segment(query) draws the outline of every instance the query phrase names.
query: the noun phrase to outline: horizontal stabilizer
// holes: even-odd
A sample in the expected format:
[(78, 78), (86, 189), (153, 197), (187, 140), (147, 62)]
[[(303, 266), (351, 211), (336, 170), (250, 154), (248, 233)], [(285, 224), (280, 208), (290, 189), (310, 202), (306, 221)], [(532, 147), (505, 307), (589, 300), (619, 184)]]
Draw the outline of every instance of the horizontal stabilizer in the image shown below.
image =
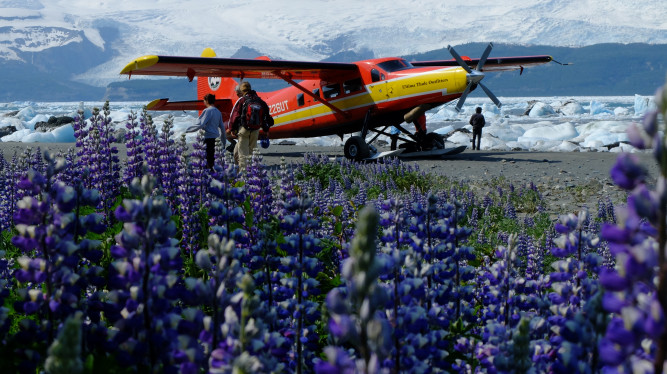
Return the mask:
[[(146, 105), (146, 110), (155, 111), (200, 111), (205, 109), (206, 107), (202, 100), (168, 102), (170, 101), (167, 97), (162, 99), (157, 99), (152, 101)], [(228, 120), (233, 106), (232, 99), (216, 99), (214, 106), (221, 111), (223, 115), (223, 120)]]
[(205, 106), (202, 100), (192, 101), (187, 101), (169, 102), (169, 98), (164, 98), (158, 99), (152, 101), (146, 105), (146, 110), (157, 111), (197, 111), (205, 109)]

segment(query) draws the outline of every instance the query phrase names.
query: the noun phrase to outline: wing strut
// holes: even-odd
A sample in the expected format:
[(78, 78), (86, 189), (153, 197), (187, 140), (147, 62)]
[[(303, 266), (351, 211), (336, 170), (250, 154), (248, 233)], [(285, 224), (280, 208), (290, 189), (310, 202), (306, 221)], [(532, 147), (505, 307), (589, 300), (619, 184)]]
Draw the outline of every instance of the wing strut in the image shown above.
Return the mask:
[(313, 98), (314, 100), (322, 102), (326, 106), (331, 109), (335, 112), (349, 118), (349, 115), (350, 114), (336, 107), (327, 101), (321, 98), (313, 93), (309, 90), (300, 85), (288, 76), (277, 71), (272, 72), (277, 76), (284, 80), (291, 85)]

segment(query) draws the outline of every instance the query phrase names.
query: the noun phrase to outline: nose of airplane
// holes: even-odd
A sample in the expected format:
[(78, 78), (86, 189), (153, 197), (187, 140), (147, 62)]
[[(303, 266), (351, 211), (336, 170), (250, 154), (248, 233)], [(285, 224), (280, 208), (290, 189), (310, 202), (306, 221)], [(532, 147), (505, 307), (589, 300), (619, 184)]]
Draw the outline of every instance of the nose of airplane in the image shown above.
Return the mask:
[(483, 79), (485, 75), (480, 71), (476, 70), (472, 70), (471, 72), (466, 74), (466, 80), (467, 84), (479, 84), (482, 79)]
[(452, 90), (454, 92), (459, 92), (464, 91), (468, 84), (468, 77), (467, 79), (468, 73), (462, 68), (460, 67), (455, 69), (453, 75), (452, 73), (454, 84), (454, 86)]
[(493, 46), (490, 42), (477, 64), (475, 70), (471, 69), (468, 65), (451, 46), (447, 47), (450, 53), (461, 67), (467, 72), (466, 77), (466, 87), (461, 96), (455, 108), (459, 112), (469, 92), (478, 86), (480, 86), (491, 100), (500, 108), (502, 104), (500, 102), (497, 98), (481, 81), (484, 78), (483, 67)]

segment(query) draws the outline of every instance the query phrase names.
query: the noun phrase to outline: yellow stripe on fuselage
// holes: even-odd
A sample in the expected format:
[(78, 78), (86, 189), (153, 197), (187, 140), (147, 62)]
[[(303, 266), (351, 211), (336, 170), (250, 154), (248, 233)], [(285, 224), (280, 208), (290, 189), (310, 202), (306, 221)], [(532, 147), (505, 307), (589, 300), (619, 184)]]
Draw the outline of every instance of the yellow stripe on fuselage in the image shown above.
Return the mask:
[[(401, 100), (439, 93), (443, 96), (464, 91), (466, 84), (466, 73), (464, 69), (458, 68), (445, 68), (412, 75), (408, 75), (387, 80), (375, 82), (365, 86), (366, 92), (342, 98), (329, 100), (329, 103), (344, 111), (347, 111), (372, 105), (380, 105)], [(334, 114), (333, 110), (323, 104), (315, 104), (301, 109), (273, 115), (276, 126)]]

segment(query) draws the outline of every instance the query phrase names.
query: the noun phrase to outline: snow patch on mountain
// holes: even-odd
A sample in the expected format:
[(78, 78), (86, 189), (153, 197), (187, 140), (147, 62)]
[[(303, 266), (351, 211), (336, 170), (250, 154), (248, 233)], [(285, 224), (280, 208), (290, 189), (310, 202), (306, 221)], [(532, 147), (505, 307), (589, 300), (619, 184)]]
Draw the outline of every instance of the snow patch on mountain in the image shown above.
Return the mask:
[[(78, 77), (82, 80), (96, 79), (100, 81), (117, 78), (117, 72), (132, 59), (146, 54), (199, 55), (205, 47), (213, 47), (221, 58), (230, 56), (244, 45), (282, 59), (298, 59), (319, 60), (337, 53), (365, 50), (379, 56), (412, 54), (470, 42), (487, 42), (559, 46), (582, 46), (600, 43), (667, 43), (667, 4), (662, 0), (645, 0), (640, 5), (624, 0), (513, 0), (498, 2), (483, 0), (407, 0), (401, 1), (379, 0), (310, 0), (257, 0), (242, 2), (227, 0), (203, 2), (196, 0), (125, 0), (103, 1), (73, 0), (0, 0), (0, 60), (20, 59), (23, 52), (36, 52), (80, 41), (84, 38), (101, 49), (113, 48), (115, 57)], [(118, 36), (112, 43), (103, 36), (102, 27), (118, 30)]]

